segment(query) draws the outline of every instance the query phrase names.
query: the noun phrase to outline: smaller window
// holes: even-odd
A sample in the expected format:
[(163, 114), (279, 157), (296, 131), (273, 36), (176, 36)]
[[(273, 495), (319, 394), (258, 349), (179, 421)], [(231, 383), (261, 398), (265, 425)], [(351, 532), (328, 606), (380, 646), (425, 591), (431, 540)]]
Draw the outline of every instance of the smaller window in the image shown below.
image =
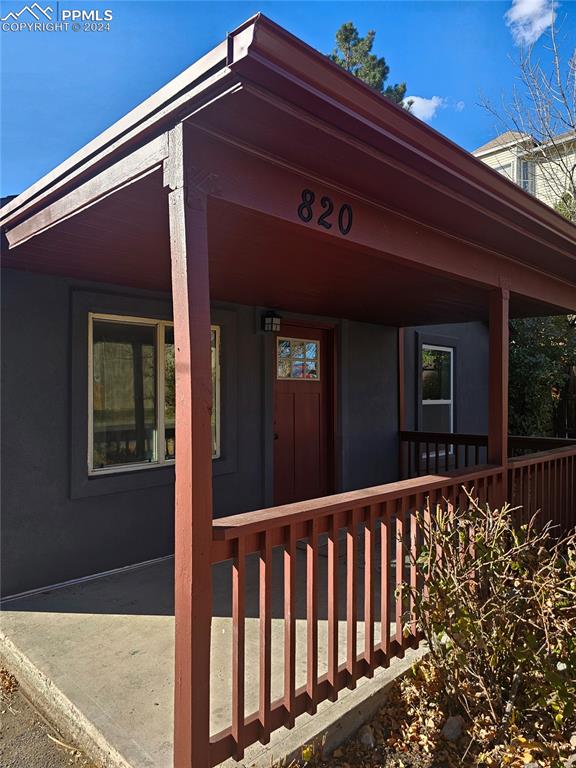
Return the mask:
[(309, 340), (293, 338), (277, 337), (277, 378), (287, 380), (320, 380), (320, 342), (316, 340)]
[(520, 176), (519, 183), (523, 190), (531, 194), (535, 194), (535, 167), (533, 162), (527, 161), (520, 161), (519, 166), (519, 172)]
[(453, 358), (454, 352), (453, 348), (428, 345), (422, 345), (422, 369), (421, 374), (422, 396), (422, 430), (428, 432), (442, 432), (449, 433), (453, 432)]

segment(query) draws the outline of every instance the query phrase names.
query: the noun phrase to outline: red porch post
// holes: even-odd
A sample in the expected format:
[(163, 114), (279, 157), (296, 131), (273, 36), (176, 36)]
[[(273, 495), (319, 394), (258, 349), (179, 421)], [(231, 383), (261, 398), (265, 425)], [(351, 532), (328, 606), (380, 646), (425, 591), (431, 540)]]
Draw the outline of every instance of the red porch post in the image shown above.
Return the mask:
[(501, 288), (490, 293), (489, 310), (489, 418), (488, 441), (488, 463), (503, 467), (502, 488), (495, 503), (500, 503), (506, 500), (507, 492), (508, 434), (508, 397), (509, 375), (509, 290)]
[(208, 768), (210, 762), (209, 727), (210, 639), (212, 607), (211, 594), (212, 485), (211, 414), (212, 401), (211, 384), (210, 316), (206, 196), (189, 190), (186, 178), (185, 138), (184, 127), (180, 124), (169, 133), (169, 156), (165, 164), (165, 182), (169, 189), (169, 211), (176, 378), (176, 477), (175, 500), (175, 682), (174, 713), (174, 768)]

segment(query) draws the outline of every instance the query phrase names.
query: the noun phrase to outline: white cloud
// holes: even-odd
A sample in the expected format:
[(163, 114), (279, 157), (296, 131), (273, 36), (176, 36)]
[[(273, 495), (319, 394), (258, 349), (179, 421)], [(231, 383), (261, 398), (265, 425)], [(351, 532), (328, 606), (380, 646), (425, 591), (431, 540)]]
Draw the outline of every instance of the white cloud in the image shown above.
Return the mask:
[(457, 102), (455, 106), (455, 110), (458, 112), (462, 112), (465, 108), (465, 102), (461, 100)]
[(445, 100), (443, 97), (435, 96), (427, 98), (416, 96), (408, 96), (405, 101), (409, 103), (412, 102), (411, 111), (414, 115), (424, 121), (429, 121), (433, 119), (440, 108), (445, 107)]
[(543, 33), (550, 27), (554, 20), (557, 4), (556, 0), (512, 0), (512, 7), (505, 13), (506, 24), (510, 28), (514, 41), (518, 45), (530, 45), (536, 42)]

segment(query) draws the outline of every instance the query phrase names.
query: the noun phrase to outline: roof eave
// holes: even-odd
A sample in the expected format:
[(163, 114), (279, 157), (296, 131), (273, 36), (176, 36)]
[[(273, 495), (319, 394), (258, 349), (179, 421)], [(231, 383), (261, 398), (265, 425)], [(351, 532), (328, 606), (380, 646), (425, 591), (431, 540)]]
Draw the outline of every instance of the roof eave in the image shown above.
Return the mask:
[(491, 169), (478, 159), (400, 107), (388, 101), (362, 82), (343, 70), (321, 54), (259, 13), (229, 34), (226, 40), (122, 119), (2, 209), (1, 222), (6, 224), (21, 220), (61, 192), (108, 165), (123, 154), (190, 114), (196, 102), (205, 97), (204, 91), (211, 89), (211, 97), (224, 93), (230, 80), (248, 80), (267, 88), (274, 87), (277, 95), (302, 107), (341, 115), (352, 126), (369, 128), (403, 153), (426, 163), (428, 168), (452, 176), (455, 184), (465, 183), (472, 193), (483, 195), (500, 214), (509, 218), (525, 216), (566, 239), (572, 246), (576, 246), (576, 229), (552, 210)]
[[(260, 13), (239, 29), (243, 37), (242, 44), (230, 43), (228, 66), (242, 78), (267, 86), (273, 78), (276, 84), (282, 81), (293, 102), (306, 91), (317, 97), (318, 105), (322, 102), (354, 116), (365, 123), (369, 121), (380, 133), (400, 147), (422, 157), (458, 180), (464, 179), (471, 187), (485, 192), (504, 217), (516, 218), (521, 214), (567, 238), (572, 246), (576, 246), (576, 228), (548, 206), (529, 194), (443, 135), (399, 106), (386, 99), (370, 87), (335, 64), (329, 59)], [(307, 109), (309, 103), (300, 105)], [(234, 38), (236, 31), (228, 37)]]
[(217, 46), (95, 138), (11, 200), (0, 210), (0, 225), (5, 226), (34, 210), (71, 182), (78, 183), (89, 175), (112, 163), (121, 155), (140, 145), (153, 135), (160, 133), (164, 124), (168, 125), (175, 122), (186, 101), (200, 97), (200, 91), (214, 87), (216, 80), (220, 81), (219, 86), (224, 87), (223, 81), (230, 72), (226, 65), (227, 40)]

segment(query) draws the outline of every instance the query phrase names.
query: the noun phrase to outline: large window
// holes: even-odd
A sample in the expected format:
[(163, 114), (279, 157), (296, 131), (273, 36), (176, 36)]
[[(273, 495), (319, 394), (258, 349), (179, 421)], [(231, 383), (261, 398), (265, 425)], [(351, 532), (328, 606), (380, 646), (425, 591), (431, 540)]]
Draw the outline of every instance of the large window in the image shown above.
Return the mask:
[[(174, 339), (172, 323), (151, 319), (91, 314), (89, 318), (89, 425), (88, 470), (92, 474), (169, 464), (175, 460), (175, 386)], [(212, 458), (220, 456), (220, 326), (211, 326), (212, 365)]]
[(453, 412), (453, 370), (454, 350), (450, 347), (445, 347), (423, 344), (422, 349), (422, 369), (421, 373), (422, 405), (422, 430), (428, 432), (441, 432), (448, 433), (453, 432), (454, 425)]

